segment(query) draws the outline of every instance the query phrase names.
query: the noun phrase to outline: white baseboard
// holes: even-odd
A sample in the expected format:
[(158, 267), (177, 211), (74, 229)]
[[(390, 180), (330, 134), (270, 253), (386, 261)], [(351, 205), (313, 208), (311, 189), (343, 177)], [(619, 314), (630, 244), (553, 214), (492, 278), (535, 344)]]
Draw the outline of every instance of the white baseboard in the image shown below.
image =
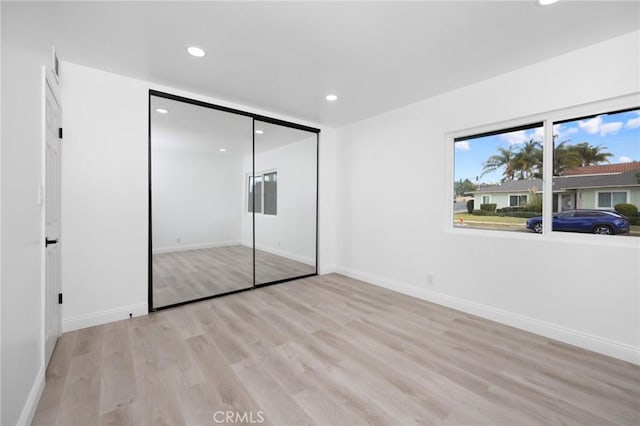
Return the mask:
[(135, 317), (149, 314), (147, 303), (141, 303), (139, 304), (131, 305), (102, 311), (68, 318), (63, 318), (62, 331), (66, 332), (94, 326), (125, 319), (128, 319), (130, 312)]
[[(271, 254), (282, 257), (312, 266), (316, 265), (315, 258), (311, 258), (300, 256), (294, 253), (288, 252), (280, 249), (262, 245), (256, 245), (255, 249)], [(242, 243), (243, 246), (251, 248), (251, 243)]]
[(333, 265), (322, 266), (322, 265), (321, 261), (320, 264), (318, 268), (318, 274), (320, 275), (324, 275), (334, 273), (338, 272), (337, 271), (337, 266)]
[(45, 369), (43, 365), (40, 369), (37, 374), (22, 411), (16, 426), (27, 426), (31, 424), (36, 410), (45, 385)]
[(221, 247), (233, 246), (240, 245), (240, 241), (230, 241), (226, 242), (220, 242), (204, 243), (184, 245), (168, 247), (164, 247), (154, 248), (152, 251), (153, 254), (158, 254), (176, 252), (187, 251), (191, 250), (212, 248)]
[(486, 305), (422, 288), (412, 285), (345, 268), (337, 267), (335, 272), (382, 287), (448, 307), (534, 333), (546, 337), (625, 361), (640, 365), (640, 348), (614, 341), (594, 335), (543, 321)]

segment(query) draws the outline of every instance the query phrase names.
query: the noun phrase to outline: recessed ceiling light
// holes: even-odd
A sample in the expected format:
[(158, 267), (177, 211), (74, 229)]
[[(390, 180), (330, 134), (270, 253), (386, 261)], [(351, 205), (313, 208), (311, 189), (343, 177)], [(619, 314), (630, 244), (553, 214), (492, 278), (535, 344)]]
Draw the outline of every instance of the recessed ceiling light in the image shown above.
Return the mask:
[(205, 55), (206, 54), (204, 50), (198, 47), (192, 46), (191, 46), (187, 48), (187, 52), (191, 55), (195, 57), (204, 57)]
[(163, 114), (167, 114), (168, 112), (168, 110), (163, 108), (158, 108), (157, 107), (156, 112)]
[(219, 151), (222, 152), (226, 152), (226, 149), (224, 148), (220, 148)]
[(538, 0), (538, 3), (543, 6), (550, 5), (557, 2), (559, 0)]
[(330, 94), (326, 96), (326, 100), (332, 102), (337, 100), (338, 98), (338, 96), (334, 94)]
[(262, 134), (264, 133), (263, 130), (255, 130), (255, 133), (258, 134)]

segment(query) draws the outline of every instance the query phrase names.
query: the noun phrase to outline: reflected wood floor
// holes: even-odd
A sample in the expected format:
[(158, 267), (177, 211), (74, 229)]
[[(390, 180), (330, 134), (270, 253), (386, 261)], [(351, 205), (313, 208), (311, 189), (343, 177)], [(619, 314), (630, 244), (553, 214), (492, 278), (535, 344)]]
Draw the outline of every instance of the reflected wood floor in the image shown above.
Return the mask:
[(235, 411), (247, 423), (264, 418), (269, 425), (394, 425), (417, 424), (452, 425), (529, 425), (552, 424), (598, 425), (640, 425), (640, 367), (623, 362), (332, 273), (196, 303), (102, 326), (64, 333), (57, 344), (47, 374), (47, 382), (34, 419), (33, 425), (213, 425), (216, 411)]
[[(253, 283), (253, 249), (245, 246), (230, 246), (157, 254), (153, 255), (153, 298), (154, 308), (252, 287)], [(261, 284), (315, 273), (315, 267), (293, 260), (256, 249), (256, 283)]]

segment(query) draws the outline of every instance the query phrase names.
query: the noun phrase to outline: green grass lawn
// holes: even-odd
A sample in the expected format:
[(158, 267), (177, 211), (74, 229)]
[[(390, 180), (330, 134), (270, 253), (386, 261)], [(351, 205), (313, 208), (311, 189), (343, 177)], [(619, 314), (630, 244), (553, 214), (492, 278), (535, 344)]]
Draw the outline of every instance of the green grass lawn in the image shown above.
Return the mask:
[(501, 223), (512, 224), (516, 225), (519, 224), (524, 226), (526, 222), (526, 218), (509, 217), (491, 216), (476, 216), (466, 213), (455, 213), (454, 216), (454, 220), (456, 223), (460, 222), (460, 218), (462, 218), (464, 222), (480, 222), (489, 224), (490, 223)]

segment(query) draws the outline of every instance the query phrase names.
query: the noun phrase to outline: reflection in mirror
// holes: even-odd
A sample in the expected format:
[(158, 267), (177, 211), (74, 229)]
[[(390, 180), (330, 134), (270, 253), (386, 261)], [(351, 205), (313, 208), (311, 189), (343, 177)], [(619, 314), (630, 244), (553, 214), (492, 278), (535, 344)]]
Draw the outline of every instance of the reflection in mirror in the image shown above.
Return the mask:
[(248, 183), (246, 214), (243, 221), (244, 241), (250, 239), (251, 201), (253, 197), (255, 214), (255, 285), (265, 284), (316, 273), (317, 166), (317, 134), (283, 126), (255, 121), (255, 178), (251, 179), (251, 157), (245, 158), (245, 179)]
[(252, 118), (151, 95), (150, 105), (151, 141), (152, 259), (152, 281), (153, 309), (247, 288), (253, 287), (253, 255), (252, 238), (245, 239), (243, 233), (252, 235), (252, 222), (246, 220), (244, 160), (252, 156)]

